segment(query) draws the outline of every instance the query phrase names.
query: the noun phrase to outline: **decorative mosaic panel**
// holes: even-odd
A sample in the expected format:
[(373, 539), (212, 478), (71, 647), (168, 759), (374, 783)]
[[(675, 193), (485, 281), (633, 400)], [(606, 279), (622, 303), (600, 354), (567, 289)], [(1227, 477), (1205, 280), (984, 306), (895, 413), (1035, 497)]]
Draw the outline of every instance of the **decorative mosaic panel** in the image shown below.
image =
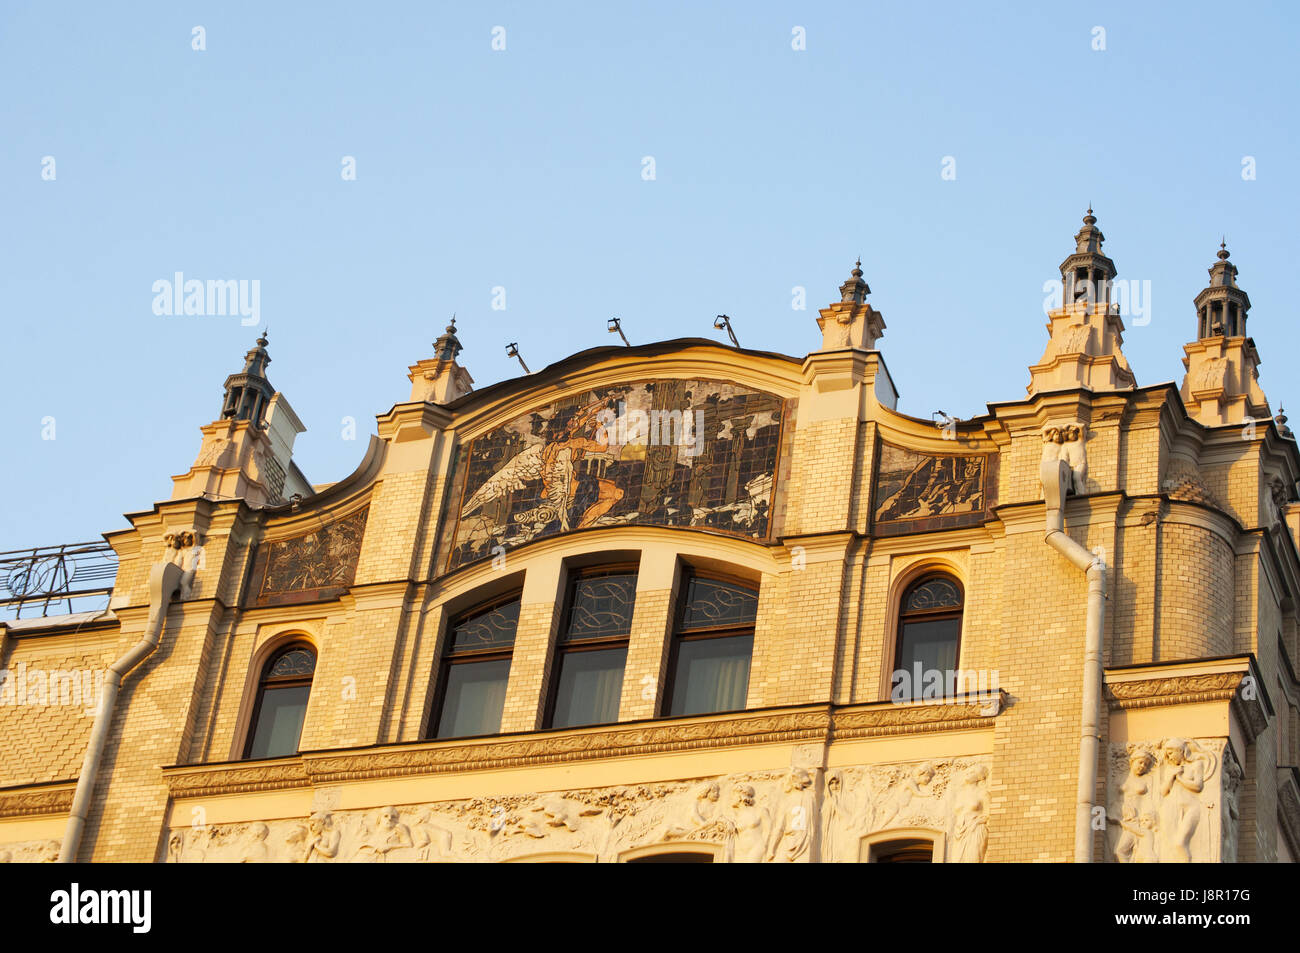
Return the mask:
[(340, 519), (326, 523), (309, 533), (268, 543), (259, 551), (254, 564), (254, 589), (259, 605), (320, 600), (333, 597), (350, 587), (354, 579), (368, 515), (368, 507)]
[(633, 524), (699, 528), (757, 539), (768, 538), (786, 402), (780, 397), (721, 381), (651, 380), (596, 389), (520, 416), (463, 446), (457, 465), (458, 493), (449, 516), (453, 527), (448, 570), (491, 555), (496, 547), (513, 548), (535, 539), (580, 529)]
[(982, 523), (990, 503), (989, 496), (993, 483), (991, 472), (994, 458), (988, 454), (953, 455), (924, 453), (880, 442), (872, 506), (874, 529), (880, 536), (938, 530)]

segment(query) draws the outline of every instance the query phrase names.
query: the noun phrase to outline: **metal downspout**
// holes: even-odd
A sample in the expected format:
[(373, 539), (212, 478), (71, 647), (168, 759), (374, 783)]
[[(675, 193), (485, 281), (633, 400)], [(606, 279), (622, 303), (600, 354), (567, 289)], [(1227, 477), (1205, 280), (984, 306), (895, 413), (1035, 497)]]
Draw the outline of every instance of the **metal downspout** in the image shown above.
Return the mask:
[(1106, 591), (1104, 558), (1087, 550), (1064, 532), (1064, 504), (1071, 477), (1070, 466), (1064, 460), (1044, 460), (1040, 472), (1046, 508), (1046, 528), (1045, 541), (1085, 573), (1088, 583), (1084, 666), (1080, 729), (1080, 746), (1076, 808), (1074, 859), (1075, 863), (1091, 863), (1093, 858), (1092, 812), (1098, 774), (1103, 671), (1102, 654)]

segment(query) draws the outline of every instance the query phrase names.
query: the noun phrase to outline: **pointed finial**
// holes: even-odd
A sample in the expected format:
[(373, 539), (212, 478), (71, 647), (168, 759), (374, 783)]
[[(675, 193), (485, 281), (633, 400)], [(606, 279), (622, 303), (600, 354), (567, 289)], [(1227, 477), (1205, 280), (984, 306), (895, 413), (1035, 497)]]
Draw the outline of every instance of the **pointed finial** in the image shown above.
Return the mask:
[(267, 337), (269, 328), (265, 328), (259, 337), (256, 342), (259, 347), (265, 348), (268, 344), (268, 337)]
[(449, 333), (455, 334), (456, 330), (456, 316), (454, 312), (451, 319), (449, 324), (445, 330)]
[(1096, 219), (1093, 214), (1093, 210), (1090, 202), (1086, 214), (1083, 220), (1084, 224), (1090, 226), (1096, 224)]
[(1222, 236), (1221, 240), (1220, 251), (1215, 254), (1219, 260), (1225, 260), (1230, 257), (1230, 253), (1226, 248), (1226, 236)]
[(856, 278), (861, 278), (863, 274), (861, 267), (860, 254), (855, 261), (855, 266), (851, 273)]

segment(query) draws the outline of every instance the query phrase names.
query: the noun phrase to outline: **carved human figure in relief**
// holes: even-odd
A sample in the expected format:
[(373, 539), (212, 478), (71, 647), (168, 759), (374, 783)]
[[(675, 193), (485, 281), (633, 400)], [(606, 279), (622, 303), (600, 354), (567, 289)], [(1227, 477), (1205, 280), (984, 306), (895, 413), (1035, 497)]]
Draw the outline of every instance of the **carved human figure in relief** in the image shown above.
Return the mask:
[(1163, 758), (1158, 832), (1159, 838), (1158, 856), (1161, 862), (1191, 862), (1191, 842), (1199, 824), (1202, 810), (1201, 796), (1207, 778), (1214, 770), (1216, 758), (1202, 750), (1193, 751), (1190, 741), (1180, 738), (1169, 738), (1162, 746)]
[(1244, 774), (1234, 757), (1225, 751), (1223, 762), (1222, 842), (1220, 861), (1224, 863), (1235, 863), (1237, 859), (1240, 813), (1240, 789)]
[(1223, 389), (1227, 366), (1226, 361), (1218, 358), (1211, 358), (1202, 365), (1197, 372), (1191, 389), (1201, 391)]
[(1077, 424), (1070, 424), (1062, 430), (1063, 441), (1060, 458), (1066, 461), (1071, 470), (1073, 491), (1077, 496), (1086, 492), (1087, 463), (1084, 428)]
[(451, 856), (453, 837), (452, 833), (435, 824), (432, 813), (426, 808), (416, 812), (416, 819), (412, 831), (413, 844), (417, 851), (418, 859), (422, 861), (435, 860)]
[(1042, 463), (1061, 459), (1063, 438), (1061, 428), (1054, 426), (1049, 426), (1044, 428), (1042, 432), (1043, 448), (1041, 458)]
[(959, 863), (979, 863), (983, 861), (987, 845), (987, 796), (984, 783), (987, 777), (987, 769), (980, 763), (967, 768), (963, 775), (952, 805), (953, 823), (953, 834), (952, 861)]
[(1155, 763), (1154, 756), (1144, 746), (1130, 746), (1129, 757), (1129, 775), (1120, 786), (1122, 798), (1120, 824), (1121, 833), (1116, 843), (1115, 852), (1116, 859), (1123, 863), (1155, 862), (1154, 831), (1149, 827), (1144, 827), (1142, 823), (1143, 815), (1150, 815), (1151, 793), (1151, 780), (1150, 773)]
[(678, 797), (669, 802), (659, 839), (665, 841), (685, 838), (713, 822), (718, 815), (720, 795), (720, 784), (716, 781), (704, 782), (697, 791), (695, 797), (689, 799)]
[(754, 787), (746, 784), (737, 784), (733, 790), (732, 811), (728, 819), (728, 837), (727, 854), (730, 861), (742, 863), (755, 863), (762, 862), (766, 853), (768, 818), (767, 812), (756, 804)]
[(327, 811), (319, 811), (311, 815), (308, 824), (308, 834), (303, 862), (312, 863), (329, 862), (337, 857), (342, 833), (336, 829), (331, 813)]
[(837, 771), (827, 775), (822, 820), (821, 861), (832, 862), (838, 859), (838, 852), (841, 846), (839, 834), (841, 827), (849, 823), (855, 815), (855, 800), (850, 792), (845, 790), (843, 772)]
[(913, 768), (910, 774), (903, 775), (889, 790), (872, 827), (879, 829), (885, 829), (898, 818), (903, 817), (916, 798), (927, 798), (933, 796), (929, 786), (934, 777), (935, 771), (934, 766), (928, 761), (920, 764)]
[(270, 855), (267, 840), (269, 833), (269, 828), (265, 823), (255, 822), (249, 825), (241, 842), (238, 846), (238, 863), (265, 863), (269, 861)]
[(1057, 353), (1061, 355), (1080, 354), (1086, 353), (1092, 330), (1089, 325), (1077, 325), (1065, 329), (1060, 336), (1060, 345)]
[(195, 463), (195, 467), (215, 466), (228, 448), (232, 445), (231, 441), (223, 438), (217, 438), (203, 449)]
[(796, 767), (791, 770), (785, 779), (784, 788), (785, 793), (778, 816), (774, 820), (767, 860), (779, 862), (794, 862), (805, 856), (810, 849), (812, 825), (815, 815), (815, 792), (812, 775), (807, 769)]
[(363, 859), (375, 862), (387, 862), (393, 852), (412, 847), (413, 844), (409, 828), (401, 822), (399, 812), (393, 807), (385, 807), (378, 812), (375, 830), (368, 832), (359, 849), (359, 856)]

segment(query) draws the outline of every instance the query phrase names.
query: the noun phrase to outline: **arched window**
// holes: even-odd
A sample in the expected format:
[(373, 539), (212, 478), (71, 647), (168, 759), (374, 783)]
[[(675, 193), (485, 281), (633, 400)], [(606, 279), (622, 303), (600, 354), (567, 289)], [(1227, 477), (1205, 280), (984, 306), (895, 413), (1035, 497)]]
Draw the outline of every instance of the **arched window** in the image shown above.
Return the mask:
[(743, 710), (746, 705), (758, 597), (756, 590), (735, 582), (692, 576), (688, 579), (678, 615), (670, 665), (671, 679), (666, 694), (666, 716), (678, 716)]
[(315, 650), (303, 643), (292, 643), (280, 649), (269, 658), (263, 669), (244, 757), (251, 759), (282, 757), (297, 753), (316, 662)]
[(606, 567), (575, 576), (570, 582), (563, 630), (560, 634), (552, 685), (547, 726), (553, 728), (617, 722), (636, 594), (637, 574), (635, 567)]
[(434, 738), (468, 737), (499, 733), (520, 610), (520, 594), (516, 593), (476, 608), (453, 622), (449, 632), (436, 697), (440, 699), (440, 708), (431, 721)]
[(960, 583), (948, 575), (932, 574), (917, 580), (904, 592), (900, 606), (891, 699), (897, 701), (944, 698), (954, 693), (962, 621), (963, 593)]

